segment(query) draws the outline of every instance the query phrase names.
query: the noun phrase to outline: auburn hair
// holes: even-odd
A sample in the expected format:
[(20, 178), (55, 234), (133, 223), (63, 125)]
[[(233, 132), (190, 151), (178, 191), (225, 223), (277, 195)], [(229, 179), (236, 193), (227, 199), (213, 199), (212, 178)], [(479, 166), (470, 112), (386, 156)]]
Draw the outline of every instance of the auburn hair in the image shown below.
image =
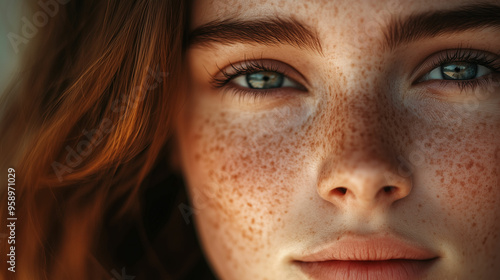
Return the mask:
[[(2, 253), (1, 272), (5, 279), (119, 279), (124, 275), (134, 276), (138, 279), (208, 279), (212, 277), (198, 246), (192, 225), (181, 218), (178, 205), (187, 201), (182, 179), (172, 167), (168, 160), (172, 147), (172, 127), (178, 108), (182, 105), (185, 76), (184, 57), (189, 4), (181, 0), (140, 0), (132, 1), (110, 0), (62, 1), (51, 0), (58, 10), (27, 44), (19, 76), (3, 95), (0, 128), (0, 166), (4, 172), (11, 167), (16, 173), (15, 237), (16, 273), (8, 271), (7, 255)], [(1, 227), (6, 229), (7, 213), (7, 188), (1, 188)], [(9, 252), (10, 244), (1, 242), (2, 252)], [(30, 4), (34, 11), (40, 10), (37, 0)], [(194, 268), (202, 273), (197, 275), (192, 272)]]

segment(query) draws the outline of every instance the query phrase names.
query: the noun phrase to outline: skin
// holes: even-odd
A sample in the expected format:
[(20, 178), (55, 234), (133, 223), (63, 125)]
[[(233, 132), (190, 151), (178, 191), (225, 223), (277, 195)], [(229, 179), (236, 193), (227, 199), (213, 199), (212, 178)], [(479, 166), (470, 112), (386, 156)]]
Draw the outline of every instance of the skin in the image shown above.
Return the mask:
[[(462, 5), (473, 1), (271, 1), (248, 2), (242, 0), (216, 1), (194, 1), (192, 23), (194, 28), (215, 19), (232, 18), (249, 19), (274, 15), (292, 16), (318, 32), (323, 48), (322, 54), (289, 46), (272, 46), (237, 44), (190, 48), (188, 54), (191, 81), (182, 115), (178, 120), (176, 132), (182, 171), (186, 179), (195, 217), (196, 227), (207, 258), (220, 279), (308, 279), (291, 261), (305, 251), (350, 234), (367, 235), (390, 232), (434, 251), (440, 257), (425, 279), (494, 279), (500, 272), (500, 141), (500, 87), (498, 82), (461, 92), (456, 86), (441, 87), (438, 80), (412, 86), (415, 77), (409, 74), (421, 63), (431, 63), (425, 59), (437, 51), (456, 48), (461, 44), (500, 55), (500, 38), (497, 31), (487, 29), (419, 40), (391, 51), (383, 48), (383, 31), (373, 27), (388, 21), (391, 14), (407, 14)], [(292, 77), (307, 88), (306, 93), (288, 88), (279, 94), (256, 98), (234, 94), (231, 89), (212, 89), (210, 83), (210, 75), (246, 58), (271, 59), (288, 64), (301, 74)], [(383, 186), (394, 186), (392, 192), (383, 192)], [(345, 196), (336, 191), (340, 186), (347, 190)]]

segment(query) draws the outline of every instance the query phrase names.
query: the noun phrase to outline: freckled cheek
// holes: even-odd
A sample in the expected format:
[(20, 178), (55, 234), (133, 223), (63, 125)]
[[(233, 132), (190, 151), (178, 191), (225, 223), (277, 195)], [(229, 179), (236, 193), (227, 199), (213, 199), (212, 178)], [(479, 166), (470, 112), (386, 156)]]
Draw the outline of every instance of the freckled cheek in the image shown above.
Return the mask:
[(411, 142), (406, 149), (404, 156), (411, 167), (414, 185), (412, 191), (415, 198), (421, 197), (431, 214), (429, 218), (433, 225), (432, 229), (448, 243), (449, 248), (453, 248), (452, 258), (460, 259), (465, 266), (476, 266), (491, 262), (500, 250), (500, 241), (498, 237), (500, 230), (500, 161), (499, 153), (500, 147), (500, 123), (491, 122), (483, 124), (470, 120), (470, 125), (452, 126), (436, 126), (416, 119), (410, 129)]
[[(482, 137), (472, 136), (463, 140), (464, 145), (457, 145), (459, 149), (452, 152), (454, 163), (448, 175), (450, 186), (447, 191), (451, 193), (453, 191), (458, 194), (463, 198), (460, 202), (466, 206), (480, 209), (484, 209), (488, 204), (490, 208), (495, 204), (497, 209), (500, 209), (500, 205), (495, 198), (500, 198), (499, 177), (498, 169), (500, 161), (496, 157), (496, 150), (500, 147), (497, 140), (500, 135), (494, 136), (486, 132), (481, 134)], [(475, 203), (470, 202), (475, 201)]]
[(250, 249), (264, 242), (263, 236), (272, 236), (271, 232), (280, 229), (290, 206), (290, 199), (294, 190), (301, 186), (296, 185), (304, 170), (303, 165), (311, 149), (303, 144), (308, 140), (304, 131), (311, 119), (309, 108), (297, 107), (248, 116), (238, 113), (219, 112), (211, 114), (203, 114), (196, 116), (188, 127), (185, 144), (183, 150), (185, 166), (194, 207), (202, 210), (197, 213), (205, 218), (202, 223), (210, 223), (212, 228), (224, 232), (233, 239), (245, 240), (252, 244)]
[(294, 143), (303, 141), (299, 138), (287, 135), (263, 135), (254, 138), (257, 132), (253, 133), (250, 129), (248, 134), (231, 135), (222, 142), (217, 141), (217, 137), (207, 137), (198, 143), (197, 148), (198, 153), (194, 157), (198, 159), (196, 163), (200, 172), (205, 179), (207, 185), (223, 192), (226, 199), (233, 198), (232, 202), (243, 200), (246, 205), (253, 202), (263, 207), (267, 205), (274, 208), (280, 204), (290, 190), (286, 187), (290, 184), (289, 180), (296, 176), (299, 169), (297, 157), (301, 155), (301, 151), (296, 149)]
[(471, 235), (487, 232), (498, 225), (500, 216), (500, 174), (499, 170), (500, 160), (498, 156), (500, 129), (492, 125), (482, 125), (468, 126), (464, 125), (455, 130), (439, 129), (428, 129), (427, 138), (416, 138), (408, 158), (413, 159), (412, 164), (419, 182), (416, 187), (427, 194), (431, 201), (435, 201), (437, 213), (435, 218), (445, 222), (441, 224), (455, 235), (459, 232)]

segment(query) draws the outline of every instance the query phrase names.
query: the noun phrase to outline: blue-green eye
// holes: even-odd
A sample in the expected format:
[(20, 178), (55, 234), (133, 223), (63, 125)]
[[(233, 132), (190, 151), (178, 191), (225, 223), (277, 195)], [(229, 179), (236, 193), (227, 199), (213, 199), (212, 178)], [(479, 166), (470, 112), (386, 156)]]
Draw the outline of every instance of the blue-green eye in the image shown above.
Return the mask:
[(246, 81), (250, 88), (255, 89), (261, 89), (278, 88), (283, 85), (284, 77), (282, 74), (274, 72), (256, 72), (258, 73), (253, 73), (245, 75)]
[(452, 63), (441, 66), (441, 72), (444, 79), (449, 80), (467, 80), (476, 78), (478, 70), (478, 65), (473, 63), (461, 62), (455, 62), (457, 63)]
[(286, 87), (292, 87), (297, 88), (301, 86), (283, 74), (278, 72), (270, 71), (261, 71), (257, 72), (245, 74), (235, 77), (231, 82), (235, 84), (244, 88), (255, 89), (272, 89)]
[(422, 81), (433, 80), (472, 80), (491, 73), (492, 71), (486, 67), (476, 63), (466, 62), (450, 62), (442, 65), (434, 69), (427, 74), (422, 78)]

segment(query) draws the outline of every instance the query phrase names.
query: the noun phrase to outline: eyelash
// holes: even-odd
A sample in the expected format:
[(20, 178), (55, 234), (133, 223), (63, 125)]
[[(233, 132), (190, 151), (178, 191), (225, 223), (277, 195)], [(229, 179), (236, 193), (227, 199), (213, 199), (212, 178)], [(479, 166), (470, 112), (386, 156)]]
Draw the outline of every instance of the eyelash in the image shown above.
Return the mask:
[(236, 65), (230, 62), (230, 66), (234, 71), (234, 73), (229, 73), (224, 69), (218, 68), (224, 77), (224, 78), (213, 77), (212, 81), (212, 85), (216, 88), (220, 88), (224, 86), (228, 83), (233, 79), (239, 76), (263, 71), (278, 72), (276, 73), (284, 74), (277, 71), (277, 67), (268, 66), (264, 65), (261, 61), (255, 60), (246, 60), (241, 63), (241, 65)]
[[(285, 77), (289, 77), (286, 70), (282, 70), (278, 65), (273, 65), (273, 63), (265, 63), (260, 60), (246, 60), (242, 62), (237, 64), (230, 63), (229, 67), (233, 70), (230, 73), (224, 69), (218, 68), (223, 77), (214, 76), (211, 81), (211, 85), (216, 89), (224, 88), (231, 81), (238, 76), (250, 74), (258, 72), (275, 72), (285, 76)], [(253, 89), (248, 89), (235, 86), (231, 86), (231, 91), (234, 95), (242, 97), (246, 97), (248, 95), (255, 98), (264, 97), (269, 94), (274, 94), (283, 88), (269, 89), (261, 89), (257, 90)]]
[[(458, 48), (453, 51), (443, 51), (431, 65), (429, 71), (448, 63), (459, 62), (466, 62), (481, 65), (490, 69), (493, 73), (486, 75), (490, 76), (500, 72), (500, 58), (492, 58), (489, 54), (471, 49)], [(261, 61), (257, 60), (246, 60), (236, 65), (231, 62), (229, 67), (233, 70), (231, 74), (224, 69), (218, 68), (223, 77), (212, 76), (211, 83), (215, 90), (223, 88), (236, 77), (259, 72), (275, 72), (287, 76), (285, 71), (280, 71), (280, 66), (269, 64), (265, 64)], [(450, 83), (457, 85), (461, 92), (468, 90), (474, 91), (479, 86), (485, 86), (489, 82), (483, 76), (469, 80), (440, 80), (441, 86), (449, 86)], [(249, 95), (255, 98), (260, 97), (264, 97), (269, 94), (273, 94), (281, 89), (265, 89), (255, 90), (232, 86), (230, 91), (235, 95), (243, 97)], [(416, 83), (422, 78), (421, 76)]]
[[(493, 72), (488, 75), (469, 80), (440, 80), (441, 86), (445, 87), (452, 83), (457, 85), (461, 92), (468, 90), (474, 91), (479, 86), (485, 86), (488, 81), (484, 77), (496, 74), (500, 71), (500, 58), (493, 58), (489, 55), (483, 52), (467, 48), (468, 49), (459, 48), (454, 50), (454, 52), (448, 51), (443, 51), (432, 64), (432, 65), (426, 73), (445, 64), (457, 62), (466, 62), (481, 65), (491, 70)], [(416, 80), (421, 80), (423, 76)]]

